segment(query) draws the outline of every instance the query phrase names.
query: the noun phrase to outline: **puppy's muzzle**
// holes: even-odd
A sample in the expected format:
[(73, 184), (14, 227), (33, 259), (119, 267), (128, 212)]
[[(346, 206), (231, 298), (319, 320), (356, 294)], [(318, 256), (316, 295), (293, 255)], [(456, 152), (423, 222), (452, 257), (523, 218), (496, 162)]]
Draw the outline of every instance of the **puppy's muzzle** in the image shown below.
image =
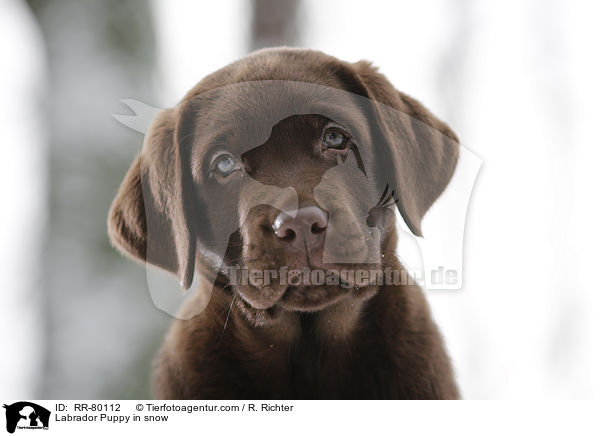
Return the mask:
[(309, 256), (313, 250), (323, 246), (325, 238), (325, 234), (328, 224), (328, 216), (326, 212), (317, 206), (311, 206), (298, 209), (295, 218), (284, 212), (280, 213), (273, 222), (273, 228), (277, 237), (285, 247), (285, 249), (293, 252), (302, 251), (306, 251)]

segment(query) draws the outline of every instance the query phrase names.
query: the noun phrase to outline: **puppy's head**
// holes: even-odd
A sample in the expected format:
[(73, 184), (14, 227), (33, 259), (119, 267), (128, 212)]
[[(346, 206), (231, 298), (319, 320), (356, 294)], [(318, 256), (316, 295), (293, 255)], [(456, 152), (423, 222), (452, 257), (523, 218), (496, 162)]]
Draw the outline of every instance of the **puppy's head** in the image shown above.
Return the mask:
[(398, 91), (367, 62), (350, 64), (311, 50), (276, 49), (257, 52), (205, 78), (174, 108), (163, 111), (154, 122), (145, 140), (144, 148), (128, 172), (109, 213), (109, 234), (114, 244), (125, 253), (176, 274), (185, 288), (189, 287), (196, 269), (217, 278), (250, 309), (318, 310), (345, 298), (368, 298), (376, 289), (373, 283), (357, 283), (353, 274), (340, 275), (340, 271), (382, 269), (386, 252), (393, 252), (395, 241), (392, 208), (397, 206), (412, 233), (421, 236), (420, 220), (450, 181), (459, 154), (456, 135), (418, 102)]

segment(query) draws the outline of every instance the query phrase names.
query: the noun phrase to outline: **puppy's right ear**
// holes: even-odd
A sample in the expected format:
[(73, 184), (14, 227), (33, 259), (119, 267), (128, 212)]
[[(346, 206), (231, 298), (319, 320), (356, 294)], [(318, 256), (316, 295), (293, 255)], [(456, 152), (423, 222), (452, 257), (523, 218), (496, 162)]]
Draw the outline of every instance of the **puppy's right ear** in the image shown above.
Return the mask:
[(150, 263), (176, 275), (184, 289), (189, 288), (193, 279), (195, 260), (195, 239), (190, 225), (191, 219), (185, 198), (193, 188), (189, 173), (188, 157), (180, 149), (178, 137), (181, 137), (184, 127), (180, 121), (180, 108), (163, 110), (153, 122), (145, 138), (143, 149), (129, 170), (110, 209), (108, 220), (108, 234), (113, 245), (121, 252), (137, 260)]

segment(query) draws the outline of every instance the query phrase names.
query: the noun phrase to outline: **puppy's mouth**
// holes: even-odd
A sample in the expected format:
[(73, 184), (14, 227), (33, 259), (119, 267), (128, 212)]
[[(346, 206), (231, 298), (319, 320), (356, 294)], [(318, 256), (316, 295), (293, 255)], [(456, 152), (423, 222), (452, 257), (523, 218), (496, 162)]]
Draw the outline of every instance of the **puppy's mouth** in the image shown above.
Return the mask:
[[(340, 301), (345, 298), (352, 297), (359, 298), (370, 295), (377, 289), (376, 283), (368, 278), (364, 278), (361, 282), (357, 282), (356, 275), (360, 270), (348, 269), (341, 271), (345, 274), (340, 274), (340, 270), (329, 270), (309, 269), (288, 271), (286, 267), (277, 271), (268, 271), (281, 274), (271, 277), (271, 282), (258, 284), (246, 281), (242, 283), (232, 283), (232, 287), (245, 302), (256, 309), (267, 309), (278, 308), (288, 311), (313, 312), (321, 310)], [(244, 276), (248, 278), (253, 272), (249, 272)], [(267, 277), (266, 273), (263, 278)]]
[(270, 310), (275, 308), (279, 308), (287, 311), (310, 312), (319, 311), (338, 302), (349, 295), (350, 289), (343, 288), (338, 286), (329, 286), (325, 285), (319, 286), (298, 286), (290, 285), (280, 289), (277, 297), (272, 299), (265, 296), (265, 289), (254, 288), (254, 292), (249, 292), (248, 287), (234, 287), (241, 298), (247, 303), (255, 309)]
[(276, 304), (284, 310), (295, 311), (302, 311), (309, 312), (321, 310), (340, 301), (348, 295), (349, 290), (339, 286), (316, 285), (300, 286), (289, 285), (286, 289), (282, 297)]

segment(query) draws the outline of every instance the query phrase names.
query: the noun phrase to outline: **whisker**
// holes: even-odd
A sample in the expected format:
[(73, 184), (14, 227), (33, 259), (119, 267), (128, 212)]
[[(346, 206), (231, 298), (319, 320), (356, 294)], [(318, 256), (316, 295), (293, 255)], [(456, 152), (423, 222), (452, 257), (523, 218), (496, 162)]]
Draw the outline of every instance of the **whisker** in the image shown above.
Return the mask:
[(235, 294), (232, 295), (232, 300), (227, 313), (226, 318), (224, 325), (222, 334), (225, 332), (231, 312), (235, 299)]
[(390, 186), (386, 184), (384, 191), (377, 203), (378, 206), (382, 202), (388, 191), (389, 187)]
[(383, 208), (391, 206), (399, 202), (399, 199), (393, 199), (394, 200), (389, 202), (389, 203), (379, 206)]

